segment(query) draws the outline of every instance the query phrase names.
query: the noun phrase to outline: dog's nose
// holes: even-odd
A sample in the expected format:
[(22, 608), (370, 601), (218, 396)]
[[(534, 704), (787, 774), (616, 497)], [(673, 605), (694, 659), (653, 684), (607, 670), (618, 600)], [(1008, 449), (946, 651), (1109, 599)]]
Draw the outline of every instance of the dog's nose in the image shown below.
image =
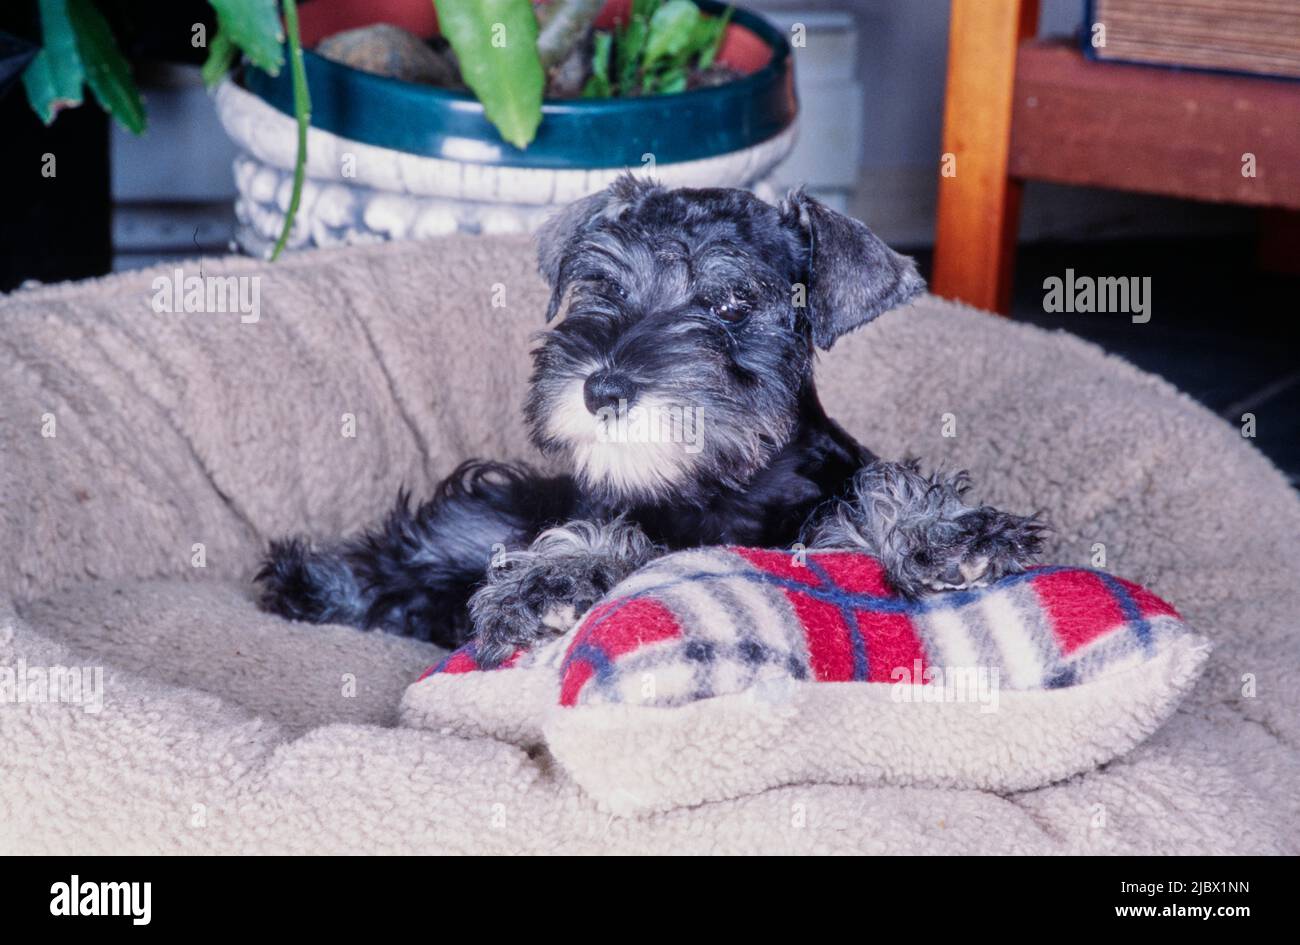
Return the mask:
[(621, 402), (630, 407), (636, 396), (637, 392), (636, 384), (625, 375), (610, 371), (602, 370), (591, 374), (584, 383), (583, 394), (586, 407), (592, 414), (596, 414), (603, 408), (619, 409)]

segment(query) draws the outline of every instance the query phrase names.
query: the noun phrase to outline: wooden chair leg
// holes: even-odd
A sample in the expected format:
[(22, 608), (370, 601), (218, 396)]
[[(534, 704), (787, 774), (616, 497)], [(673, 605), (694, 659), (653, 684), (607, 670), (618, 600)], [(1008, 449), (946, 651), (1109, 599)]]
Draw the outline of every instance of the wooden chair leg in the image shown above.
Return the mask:
[(943, 141), (932, 292), (1006, 315), (1010, 309), (1015, 244), (1018, 227), (1021, 183), (1008, 177), (1016, 57), (1019, 43), (1037, 32), (1039, 0), (952, 0)]

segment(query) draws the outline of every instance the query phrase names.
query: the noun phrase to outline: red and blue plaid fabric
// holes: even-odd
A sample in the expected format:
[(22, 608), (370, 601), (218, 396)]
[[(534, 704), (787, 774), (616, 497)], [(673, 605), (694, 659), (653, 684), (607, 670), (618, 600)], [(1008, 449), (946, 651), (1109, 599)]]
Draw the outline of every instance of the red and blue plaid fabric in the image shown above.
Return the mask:
[[(901, 598), (888, 586), (879, 562), (858, 552), (706, 548), (660, 557), (621, 583), (568, 634), (534, 654), (516, 654), (506, 665), (558, 661), (560, 704), (628, 703), (666, 707), (738, 692), (772, 677), (823, 682), (928, 682), (933, 670), (976, 669), (996, 673), (1001, 687), (1016, 690), (1054, 688), (1087, 682), (1106, 672), (1146, 661), (1165, 640), (1187, 631), (1175, 609), (1145, 589), (1104, 572), (1068, 567), (1039, 567), (983, 588), (943, 593), (915, 601)], [(425, 674), (477, 670), (471, 643)]]

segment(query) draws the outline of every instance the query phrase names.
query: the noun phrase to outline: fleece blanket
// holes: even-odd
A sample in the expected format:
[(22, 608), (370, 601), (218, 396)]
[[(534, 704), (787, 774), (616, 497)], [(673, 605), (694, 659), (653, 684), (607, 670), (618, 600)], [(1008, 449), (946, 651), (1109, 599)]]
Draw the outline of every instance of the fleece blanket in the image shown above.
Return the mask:
[[(1233, 429), (1162, 382), (1083, 343), (925, 297), (842, 340), (818, 368), (828, 410), (876, 452), (970, 467), (981, 500), (1016, 510), (1051, 509), (1055, 530), (1045, 560), (1121, 573), (1169, 601), (1215, 645), (1206, 670), (1174, 716), (1145, 743), (1106, 766), (1030, 791), (848, 785), (815, 778), (725, 800), (624, 817), (601, 809), (546, 751), (491, 734), (518, 717), (510, 702), (536, 696), (484, 679), (439, 708), (476, 726), (409, 725), (398, 711), (405, 691), (438, 654), (415, 642), (342, 628), (293, 625), (257, 611), (247, 582), (265, 540), (295, 530), (328, 537), (380, 516), (402, 484), (421, 493), (467, 455), (531, 458), (519, 417), (530, 334), (541, 327), (546, 298), (525, 239), (456, 239), (308, 253), (273, 265), (216, 258), (90, 282), (24, 290), (0, 300), (0, 853), (248, 852), (1299, 853), (1300, 695), (1290, 672), (1300, 661), (1295, 615), (1300, 608), (1300, 502), (1279, 473)], [(214, 278), (240, 293), (231, 307), (200, 300)]]

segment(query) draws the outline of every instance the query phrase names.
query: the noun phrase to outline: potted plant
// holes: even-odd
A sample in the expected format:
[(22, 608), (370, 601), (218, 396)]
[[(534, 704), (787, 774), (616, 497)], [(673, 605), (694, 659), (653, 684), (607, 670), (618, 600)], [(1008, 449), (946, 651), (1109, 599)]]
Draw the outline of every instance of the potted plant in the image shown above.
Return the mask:
[[(300, 204), (287, 239), (290, 247), (429, 237), (455, 232), (527, 231), (537, 227), (555, 206), (597, 190), (627, 168), (646, 170), (673, 186), (751, 186), (761, 181), (793, 146), (797, 108), (790, 49), (782, 33), (753, 13), (711, 0), (552, 0), (535, 6), (527, 0), (338, 0), (301, 6), (302, 64), (312, 103)], [(217, 107), (223, 124), (243, 152), (236, 162), (241, 246), (263, 255), (282, 231), (296, 191), (293, 180), (299, 153), (293, 76), (245, 68), (217, 89)], [(394, 25), (437, 46), (455, 73), (440, 86), (356, 67), (328, 49), (335, 36), (378, 23)]]

